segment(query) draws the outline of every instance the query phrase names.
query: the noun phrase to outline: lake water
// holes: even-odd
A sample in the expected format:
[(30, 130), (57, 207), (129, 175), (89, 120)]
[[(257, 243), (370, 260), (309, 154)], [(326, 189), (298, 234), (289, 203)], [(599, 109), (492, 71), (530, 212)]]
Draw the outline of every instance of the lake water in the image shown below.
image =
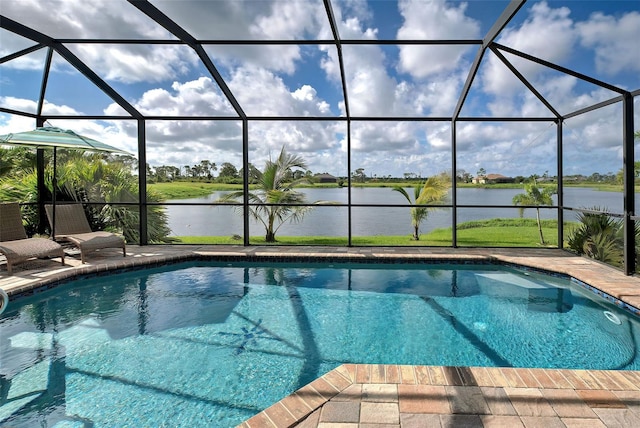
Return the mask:
[[(243, 235), (243, 224), (241, 212), (232, 207), (211, 205), (227, 192), (215, 192), (207, 197), (168, 201), (172, 203), (205, 204), (201, 206), (189, 205), (166, 205), (169, 224), (174, 236), (220, 236)], [(459, 205), (498, 205), (513, 206), (512, 199), (515, 195), (523, 193), (523, 189), (500, 189), (462, 188), (458, 190), (457, 222), (495, 218), (519, 218), (519, 208), (464, 208)], [(352, 236), (388, 235), (407, 235), (412, 233), (409, 208), (369, 207), (352, 207)], [(308, 213), (300, 224), (284, 223), (276, 235), (301, 236), (348, 236), (348, 207), (318, 206)], [(618, 192), (606, 192), (583, 188), (564, 188), (564, 207), (580, 208), (606, 207), (609, 212), (619, 213), (623, 212), (623, 194)], [(406, 204), (404, 197), (390, 188), (352, 188), (352, 204)], [(347, 204), (348, 200), (348, 188), (306, 188), (298, 190), (306, 193), (308, 202), (329, 201)], [(433, 210), (421, 227), (421, 234), (437, 228), (452, 227), (452, 208)], [(250, 223), (250, 235), (264, 235), (264, 227), (252, 219)], [(557, 219), (557, 209), (541, 208), (541, 216), (545, 219)], [(535, 209), (525, 209), (524, 217), (535, 218)], [(565, 211), (565, 220), (575, 220), (575, 212)], [(406, 189), (412, 195), (412, 189)]]

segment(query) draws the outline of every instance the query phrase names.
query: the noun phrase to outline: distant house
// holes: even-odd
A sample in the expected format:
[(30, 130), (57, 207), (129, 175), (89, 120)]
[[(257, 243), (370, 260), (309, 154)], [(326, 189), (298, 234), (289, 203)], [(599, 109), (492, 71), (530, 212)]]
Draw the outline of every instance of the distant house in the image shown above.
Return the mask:
[(317, 183), (336, 183), (338, 179), (334, 176), (330, 174), (326, 173), (322, 173), (320, 174), (315, 174), (314, 177), (314, 181)]
[(500, 174), (488, 174), (484, 176), (477, 176), (471, 181), (475, 184), (486, 184), (507, 183), (511, 183), (515, 182), (515, 178), (505, 176)]

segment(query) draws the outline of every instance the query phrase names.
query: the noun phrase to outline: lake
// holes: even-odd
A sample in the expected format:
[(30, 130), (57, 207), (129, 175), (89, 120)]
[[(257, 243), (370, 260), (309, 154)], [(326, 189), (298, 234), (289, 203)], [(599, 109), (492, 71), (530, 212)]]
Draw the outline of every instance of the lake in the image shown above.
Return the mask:
[[(240, 213), (234, 207), (209, 205), (167, 205), (166, 209), (173, 236), (220, 236), (243, 235), (243, 222)], [(458, 194), (457, 222), (495, 218), (518, 218), (519, 212), (518, 208), (464, 208), (459, 205), (503, 205), (512, 206), (512, 197), (524, 191), (521, 189), (462, 188), (457, 190)], [(412, 233), (410, 213), (408, 207), (397, 208), (381, 207), (352, 207), (352, 236), (390, 235), (407, 235)], [(286, 223), (278, 230), (277, 235), (300, 236), (348, 236), (348, 207), (320, 206), (310, 211), (299, 224)], [(623, 193), (599, 191), (585, 188), (564, 188), (564, 206), (578, 208), (606, 207), (610, 212), (619, 213), (623, 211)], [(352, 188), (352, 204), (406, 204), (404, 197), (390, 188)], [(299, 190), (305, 193), (309, 202), (324, 201), (348, 203), (348, 188), (305, 188)], [(452, 208), (433, 210), (421, 227), (421, 234), (437, 228), (452, 227)], [(206, 197), (181, 200), (170, 200), (169, 203), (212, 204), (227, 192), (216, 192)], [(264, 227), (251, 218), (250, 225), (250, 235), (264, 235)], [(541, 217), (545, 219), (557, 219), (557, 209), (541, 208)], [(535, 218), (535, 209), (525, 209), (524, 217)], [(565, 211), (565, 220), (575, 220), (575, 212)], [(412, 195), (414, 190), (406, 189)]]

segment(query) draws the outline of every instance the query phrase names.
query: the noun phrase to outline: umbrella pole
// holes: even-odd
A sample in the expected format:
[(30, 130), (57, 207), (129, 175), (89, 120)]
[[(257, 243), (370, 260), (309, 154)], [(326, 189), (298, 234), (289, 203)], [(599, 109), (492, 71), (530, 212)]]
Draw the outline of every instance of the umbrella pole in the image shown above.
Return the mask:
[(56, 208), (56, 200), (57, 178), (57, 148), (58, 147), (54, 146), (53, 151), (53, 166), (52, 189), (52, 204), (53, 208), (52, 219), (52, 230), (51, 232), (52, 238), (55, 242)]
[(38, 227), (37, 231), (39, 235), (44, 235), (46, 231), (46, 226), (47, 222), (46, 217), (45, 204), (49, 202), (45, 200), (46, 193), (48, 190), (45, 180), (45, 157), (43, 148), (37, 148), (36, 155), (37, 192), (38, 210)]

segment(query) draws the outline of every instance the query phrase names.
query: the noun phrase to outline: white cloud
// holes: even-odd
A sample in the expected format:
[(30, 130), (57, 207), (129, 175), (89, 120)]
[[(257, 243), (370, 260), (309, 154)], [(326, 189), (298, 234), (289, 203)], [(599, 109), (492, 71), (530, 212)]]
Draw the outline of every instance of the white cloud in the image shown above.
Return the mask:
[[(635, 45), (635, 40), (640, 39), (640, 13), (634, 12), (626, 13), (618, 18), (597, 12), (584, 21), (571, 20), (570, 11), (567, 7), (551, 8), (547, 2), (538, 2), (531, 7), (529, 16), (520, 26), (503, 31), (498, 42), (554, 63), (576, 69), (581, 72), (593, 75), (593, 71), (589, 73), (591, 57), (598, 72), (612, 75), (624, 71), (640, 70), (640, 52)], [(553, 71), (545, 67), (505, 53), (505, 55), (516, 67), (551, 103), (562, 114), (616, 96), (613, 92), (603, 91), (576, 78)], [(529, 95), (522, 95), (527, 91), (524, 86), (498, 58), (489, 53), (485, 58), (479, 75), (482, 90), (496, 98), (489, 106), (493, 115), (504, 115), (508, 111), (518, 111), (529, 114), (533, 111), (540, 111), (536, 115), (547, 114), (546, 109)]]
[(239, 67), (232, 71), (231, 79), (227, 83), (240, 104), (248, 115), (263, 116), (323, 116), (330, 113), (327, 102), (318, 96), (316, 90), (310, 85), (304, 85), (292, 91), (285, 84), (282, 78), (267, 69), (252, 67)]
[[(374, 45), (358, 46), (344, 45), (343, 49), (344, 67), (349, 99), (350, 113), (354, 116), (447, 116), (451, 114), (459, 96), (459, 90), (466, 76), (462, 66), (462, 51), (445, 49), (444, 57), (440, 57), (427, 61), (420, 55), (412, 56), (402, 47), (392, 49)], [(470, 32), (478, 32), (474, 22), (464, 19), (464, 6), (448, 10), (440, 4), (425, 6), (424, 2), (418, 4), (403, 2), (405, 23), (399, 32), (399, 37), (414, 37), (413, 31), (419, 32), (419, 20), (414, 19), (414, 8), (416, 13), (423, 6), (439, 11), (443, 14), (449, 13), (451, 21), (462, 23), (472, 28)], [(346, 39), (357, 39), (376, 40), (378, 32), (377, 28), (366, 27), (366, 21), (357, 16), (346, 16), (347, 11), (338, 9), (335, 14), (339, 20), (340, 36)], [(336, 53), (325, 48), (325, 56), (321, 65), (331, 80), (339, 82), (339, 67)], [(437, 78), (418, 80), (406, 80), (396, 74), (395, 68), (402, 68), (406, 71), (410, 71), (412, 77), (423, 77), (430, 73), (438, 73)], [(430, 67), (429, 70), (416, 68), (408, 69), (404, 65), (412, 58), (416, 59), (416, 67)], [(415, 33), (416, 38), (431, 36), (422, 33)], [(345, 112), (343, 104), (340, 109)], [(437, 52), (442, 47), (436, 47)], [(427, 53), (433, 56), (433, 52)]]
[(357, 152), (375, 152), (379, 153), (384, 152), (385, 157), (394, 154), (401, 154), (415, 149), (418, 144), (418, 141), (415, 134), (416, 130), (416, 125), (410, 122), (393, 122), (389, 123), (381, 122), (357, 122), (352, 124), (351, 150)]
[[(3, 14), (44, 34), (56, 38), (126, 38), (143, 40), (153, 38), (169, 39), (174, 38), (168, 32), (131, 6), (123, 2), (87, 2), (75, 0), (55, 1), (21, 0), (19, 1), (3, 1), (2, 8)], [(108, 46), (86, 45), (69, 45), (71, 50), (99, 74), (103, 70), (107, 70), (103, 78), (129, 83), (146, 81), (156, 82), (175, 78), (194, 65), (196, 60), (195, 54), (184, 46), (142, 45), (116, 45)], [(19, 68), (41, 68), (44, 64), (22, 60), (9, 62), (7, 66)], [(54, 62), (54, 67), (63, 70), (65, 66), (62, 61)]]
[(209, 77), (200, 77), (199, 79), (182, 83), (174, 82), (171, 87), (172, 92), (159, 88), (153, 89), (144, 93), (140, 100), (133, 105), (144, 114), (157, 116), (196, 115), (232, 115), (236, 115), (233, 109), (215, 83)]
[(276, 46), (272, 45), (258, 46), (240, 46), (220, 45), (218, 46), (205, 46), (205, 51), (209, 54), (216, 65), (221, 65), (230, 68), (245, 66), (260, 68), (264, 68), (271, 71), (292, 74), (296, 69), (296, 63), (301, 60), (301, 47), (293, 45)]
[[(478, 22), (465, 15), (467, 3), (460, 3), (455, 7), (444, 1), (434, 1), (428, 2), (412, 0), (404, 0), (399, 2), (399, 8), (404, 20), (402, 27), (398, 30), (397, 39), (402, 40), (480, 39), (480, 26)], [(464, 54), (470, 50), (470, 46), (414, 46), (400, 45), (399, 67), (400, 71), (408, 73), (417, 78), (423, 78), (436, 74), (454, 70), (459, 66)]]
[(497, 173), (509, 176), (541, 174), (548, 169), (552, 174), (555, 169), (556, 162), (555, 129), (552, 123), (510, 123), (506, 122), (498, 123), (460, 122), (457, 128), (456, 144), (458, 157), (457, 167), (474, 175), (479, 168), (483, 168), (489, 173)]
[(144, 45), (131, 46), (101, 45), (79, 45), (69, 47), (78, 57), (92, 68), (102, 78), (109, 81), (117, 81), (130, 84), (140, 82), (156, 83), (176, 78), (185, 74), (196, 65), (198, 60), (194, 51), (185, 46), (166, 46)]
[[(158, 7), (173, 18), (196, 38), (229, 40), (233, 39), (256, 40), (282, 39), (291, 40), (315, 38), (326, 24), (326, 16), (322, 3), (296, 1), (292, 2), (272, 1), (251, 2), (249, 5), (232, 0), (207, 2), (205, 8), (202, 1), (158, 1), (154, 2)], [(280, 71), (293, 74), (296, 68), (296, 63), (302, 59), (301, 47), (295, 45), (277, 46), (272, 45), (250, 46), (206, 45), (205, 50), (215, 61), (228, 67), (245, 66), (263, 67), (273, 71)]]
[(254, 37), (260, 39), (283, 39), (298, 38), (306, 34), (315, 36), (318, 31), (320, 25), (318, 19), (325, 15), (324, 8), (320, 2), (314, 4), (313, 2), (293, 2), (273, 1), (268, 15), (259, 16), (254, 19), (254, 23), (250, 25), (249, 30)]
[(458, 70), (459, 72), (440, 75), (437, 80), (425, 82), (419, 82), (409, 87), (405, 94), (408, 98), (407, 103), (412, 101), (414, 114), (419, 116), (424, 114), (426, 115), (447, 117), (451, 115), (458, 101), (463, 83), (466, 78), (466, 71)]
[[(46, 49), (41, 49), (30, 54), (21, 56), (3, 64), (4, 67), (14, 68), (20, 70), (37, 70), (42, 71), (47, 52)], [(2, 31), (2, 42), (0, 45), (0, 57), (12, 54), (33, 46), (36, 43), (8, 31)]]
[[(570, 10), (564, 7), (552, 9), (545, 1), (533, 4), (529, 17), (517, 28), (504, 30), (497, 41), (502, 44), (534, 56), (553, 62), (564, 61), (571, 53), (576, 41), (576, 36), (573, 26), (573, 21), (569, 18)], [(483, 62), (483, 71), (480, 77), (484, 91), (491, 94), (509, 94), (519, 90), (523, 85), (503, 63), (495, 55), (489, 55)], [(537, 75), (546, 69), (541, 66), (522, 59), (509, 57), (509, 59), (526, 78), (533, 82)]]
[(614, 75), (622, 71), (640, 71), (640, 51), (638, 47), (638, 40), (640, 40), (640, 12), (630, 12), (618, 18), (598, 12), (592, 15), (588, 21), (576, 24), (581, 44), (587, 47), (595, 49), (595, 64), (598, 71), (610, 75)]
[[(221, 159), (233, 159), (238, 167), (242, 146), (241, 121), (212, 121), (167, 120), (167, 121), (147, 121), (146, 133), (148, 144), (148, 162), (155, 166), (170, 161), (180, 164), (194, 164), (193, 159), (209, 158), (222, 164)], [(246, 112), (252, 115), (279, 116), (321, 116), (328, 113), (328, 103), (317, 96), (317, 92), (309, 84), (292, 91), (287, 88), (281, 78), (264, 69), (242, 68), (235, 70), (229, 83), (241, 105), (256, 107)], [(258, 159), (266, 159), (271, 151), (278, 150), (285, 144), (289, 150), (312, 156), (315, 151), (325, 151), (337, 147), (336, 122), (277, 121), (251, 121), (249, 128), (252, 156)], [(133, 103), (134, 107), (148, 115), (216, 115), (237, 116), (210, 78), (202, 77), (193, 81), (173, 83), (171, 91), (159, 88), (149, 90)], [(114, 103), (106, 110), (107, 114), (112, 114), (119, 109)], [(135, 128), (129, 127), (121, 130), (135, 137)]]
[[(28, 131), (36, 127), (36, 120), (30, 117), (16, 115), (12, 115), (0, 113), (0, 135), (5, 135), (11, 133)], [(31, 100), (19, 99), (12, 97), (0, 97), (0, 105), (9, 106), (17, 110), (28, 111), (32, 110), (36, 112), (37, 104)]]

